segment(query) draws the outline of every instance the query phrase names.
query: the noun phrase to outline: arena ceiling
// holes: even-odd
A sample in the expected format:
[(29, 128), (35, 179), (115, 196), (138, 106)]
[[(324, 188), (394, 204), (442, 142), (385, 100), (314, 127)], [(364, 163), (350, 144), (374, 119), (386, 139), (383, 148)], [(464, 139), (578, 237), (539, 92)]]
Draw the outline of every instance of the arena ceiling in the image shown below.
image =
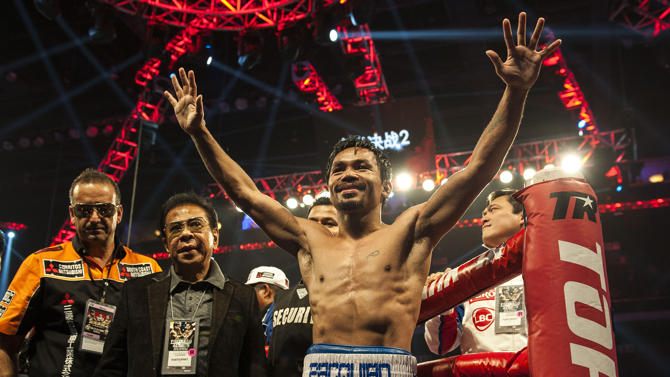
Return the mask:
[[(636, 129), (640, 158), (667, 156), (670, 136), (666, 111), (670, 98), (670, 61), (667, 30), (649, 37), (626, 27), (620, 13), (615, 13), (623, 1), (500, 1), (376, 0), (369, 21), (393, 106), (402, 106), (415, 98), (427, 98), (434, 116), (436, 152), (470, 150), (493, 111), (503, 88), (484, 52), (487, 48), (503, 52), (504, 46), (499, 26), (503, 17), (515, 18), (519, 11), (528, 11), (531, 24), (541, 15), (556, 36), (564, 41), (562, 52), (588, 100), (601, 130)], [(2, 169), (0, 220), (27, 224), (31, 239), (17, 242), (23, 249), (35, 249), (48, 242), (65, 219), (69, 183), (84, 167), (97, 166), (142, 90), (135, 83), (135, 73), (149, 57), (156, 56), (179, 29), (173, 26), (147, 23), (143, 17), (106, 9), (117, 37), (105, 43), (93, 43), (87, 33), (94, 23), (93, 7), (102, 5), (91, 1), (65, 6), (59, 18), (48, 21), (31, 2), (12, 0), (3, 14), (5, 30), (0, 61), (0, 165)], [(273, 31), (264, 29), (262, 61), (252, 69), (236, 75), (230, 73), (237, 68), (237, 32), (211, 31), (200, 40), (202, 48), (190, 52), (176, 63), (195, 70), (210, 113), (209, 127), (229, 152), (255, 177), (321, 169), (324, 164), (320, 154), (320, 127), (334, 127), (290, 100), (300, 100), (297, 89), (290, 79), (289, 63), (280, 56)], [(200, 191), (210, 180), (190, 142), (168, 114), (141, 154), (135, 214), (139, 222), (154, 219), (157, 205), (170, 194), (185, 190)], [(544, 70), (528, 101), (519, 140), (535, 140), (575, 135), (575, 118), (566, 111), (557, 95), (562, 83), (548, 70)], [(337, 57), (339, 46), (311, 44), (306, 54), (330, 86), (337, 89), (349, 107), (350, 68)], [(128, 174), (121, 183), (125, 202), (131, 200), (132, 174)], [(370, 126), (374, 125), (375, 106), (369, 106)], [(246, 109), (237, 109), (240, 98), (247, 101)], [(219, 64), (205, 64), (210, 54)], [(92, 125), (98, 133), (85, 134)], [(165, 81), (155, 84), (158, 92)], [(272, 93), (283, 92), (279, 100)], [(267, 146), (261, 142), (269, 134)]]

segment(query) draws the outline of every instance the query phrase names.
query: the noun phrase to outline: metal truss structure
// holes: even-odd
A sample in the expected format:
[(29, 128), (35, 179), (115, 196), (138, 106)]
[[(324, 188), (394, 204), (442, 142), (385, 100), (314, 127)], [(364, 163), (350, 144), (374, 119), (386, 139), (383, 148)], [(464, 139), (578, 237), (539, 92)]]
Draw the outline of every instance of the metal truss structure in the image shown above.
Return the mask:
[[(305, 18), (311, 15), (318, 0), (102, 0), (123, 12), (134, 15), (138, 15), (154, 23), (159, 23), (182, 27), (187, 27), (195, 21), (205, 21), (208, 30), (218, 30), (239, 31), (249, 29), (280, 27), (285, 24), (294, 22)], [(330, 5), (334, 1), (330, 1), (325, 4)]]
[[(670, 206), (670, 197), (649, 200), (629, 202), (600, 203), (598, 207), (600, 214), (607, 214), (645, 209), (653, 209), (666, 207)], [(280, 248), (272, 241), (266, 241), (262, 242), (254, 242), (250, 243), (226, 245), (217, 247), (212, 254), (224, 254), (234, 252), (244, 252), (269, 249), (276, 248)], [(461, 229), (481, 226), (481, 218), (459, 220), (452, 229)], [(154, 259), (169, 259), (169, 254), (165, 252), (158, 252), (151, 255)]]
[[(308, 193), (315, 195), (321, 192), (328, 190), (324, 177), (321, 171), (310, 171), (312, 172), (299, 173), (259, 178), (253, 180), (260, 191), (276, 200), (282, 200), (287, 198), (292, 195), (299, 194), (303, 195)], [(220, 197), (229, 198), (224, 190), (216, 183), (211, 183), (205, 189), (207, 196), (211, 198)]]
[[(597, 147), (606, 148), (615, 152), (616, 158), (611, 164), (627, 162), (631, 159), (629, 147), (633, 141), (630, 135), (623, 129), (586, 135), (560, 138), (541, 141), (516, 144), (512, 146), (503, 164), (504, 168), (513, 169), (523, 174), (524, 169), (531, 168), (539, 170), (548, 164), (555, 164), (562, 155), (570, 153), (579, 154), (584, 164), (588, 164), (590, 158)], [(294, 195), (303, 195), (309, 193), (313, 195), (327, 190), (327, 185), (321, 171), (310, 171), (312, 172), (298, 173), (253, 179), (260, 191), (276, 200), (282, 200)], [(413, 188), (418, 189), (422, 187), (423, 180), (430, 178), (438, 183), (464, 168), (470, 160), (473, 151), (454, 152), (435, 155), (435, 170), (424, 172), (414, 173)], [(205, 192), (210, 198), (221, 197), (227, 197), (224, 190), (215, 182), (206, 187)]]
[[(130, 115), (124, 121), (121, 129), (100, 163), (97, 169), (111, 177), (114, 181), (119, 182), (127, 171), (129, 170), (138, 150), (139, 137), (138, 133), (140, 122), (160, 123), (162, 119), (161, 105), (163, 101), (162, 95), (153, 95), (153, 89), (150, 84), (160, 73), (163, 67), (165, 72), (172, 69), (176, 61), (192, 47), (194, 37), (208, 26), (208, 21), (203, 18), (194, 18), (188, 26), (178, 32), (166, 45), (164, 54), (161, 59), (155, 58), (149, 59), (138, 71), (135, 76), (135, 81), (143, 90), (141, 95)], [(52, 245), (68, 241), (74, 237), (76, 230), (73, 224), (68, 219), (52, 241)]]
[(670, 1), (666, 0), (623, 0), (613, 11), (610, 16), (610, 20), (617, 20), (630, 29), (646, 37), (651, 38), (655, 37), (663, 31), (670, 29)]
[(342, 106), (334, 95), (330, 91), (323, 80), (309, 61), (302, 61), (291, 64), (291, 74), (292, 80), (299, 90), (318, 104), (320, 111), (329, 112), (342, 109)]
[(363, 73), (354, 80), (354, 85), (358, 95), (359, 99), (358, 105), (367, 105), (387, 102), (389, 94), (382, 69), (372, 38), (368, 24), (358, 26), (341, 26), (337, 28), (340, 38), (341, 46), (345, 56), (362, 60)]
[[(576, 112), (579, 120), (577, 126), (580, 136), (585, 133), (597, 133), (598, 129), (594, 117), (582, 91), (581, 90), (574, 75), (567, 65), (560, 49), (558, 47), (554, 53), (543, 62), (543, 66), (554, 67), (556, 75), (563, 79), (563, 89), (558, 95), (566, 109), (571, 112)], [(555, 40), (553, 33), (548, 32), (548, 40), (544, 47)]]

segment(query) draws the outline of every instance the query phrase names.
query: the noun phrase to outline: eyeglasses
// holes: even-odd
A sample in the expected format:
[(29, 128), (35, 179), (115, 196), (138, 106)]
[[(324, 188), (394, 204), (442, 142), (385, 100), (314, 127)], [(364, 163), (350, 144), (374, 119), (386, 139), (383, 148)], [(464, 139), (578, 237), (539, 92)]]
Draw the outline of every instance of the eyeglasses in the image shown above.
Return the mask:
[(208, 223), (204, 218), (200, 217), (197, 217), (182, 221), (171, 222), (165, 226), (165, 231), (169, 238), (175, 238), (181, 235), (186, 227), (193, 233), (201, 233)]
[(110, 203), (93, 203), (91, 204), (76, 204), (71, 206), (74, 215), (78, 218), (87, 218), (92, 215), (94, 210), (97, 211), (98, 215), (102, 217), (112, 217), (116, 212), (118, 205)]

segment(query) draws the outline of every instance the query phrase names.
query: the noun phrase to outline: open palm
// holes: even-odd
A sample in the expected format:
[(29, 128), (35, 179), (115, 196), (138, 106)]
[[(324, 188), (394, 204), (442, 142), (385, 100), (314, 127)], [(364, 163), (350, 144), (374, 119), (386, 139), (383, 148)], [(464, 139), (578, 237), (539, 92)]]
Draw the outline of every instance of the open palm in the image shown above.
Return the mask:
[(167, 90), (163, 93), (173, 107), (178, 122), (184, 131), (191, 135), (203, 129), (204, 127), (204, 113), (202, 100), (202, 96), (197, 94), (197, 87), (193, 70), (188, 72), (188, 76), (182, 67), (178, 71), (181, 81), (181, 85), (175, 74), (171, 75), (172, 84), (175, 91), (175, 96), (172, 96)]
[(544, 18), (538, 19), (536, 27), (528, 43), (526, 43), (526, 14), (523, 12), (519, 14), (519, 19), (517, 33), (517, 41), (515, 44), (511, 29), (511, 22), (507, 19), (503, 20), (502, 28), (507, 49), (507, 57), (504, 63), (497, 53), (491, 50), (485, 52), (494, 65), (497, 74), (508, 86), (523, 89), (529, 89), (534, 84), (538, 77), (543, 60), (554, 52), (561, 45), (561, 40), (557, 40), (547, 47), (540, 51), (536, 51), (543, 28), (544, 24)]

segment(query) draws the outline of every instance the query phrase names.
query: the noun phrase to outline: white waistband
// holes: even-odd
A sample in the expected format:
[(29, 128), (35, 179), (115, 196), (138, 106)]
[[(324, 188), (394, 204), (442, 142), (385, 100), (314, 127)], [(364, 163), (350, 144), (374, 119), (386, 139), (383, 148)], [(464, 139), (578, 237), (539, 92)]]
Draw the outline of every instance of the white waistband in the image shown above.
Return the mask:
[(308, 353), (305, 358), (302, 377), (416, 377), (416, 358), (409, 354), (365, 353), (337, 353), (329, 352), (327, 353)]

